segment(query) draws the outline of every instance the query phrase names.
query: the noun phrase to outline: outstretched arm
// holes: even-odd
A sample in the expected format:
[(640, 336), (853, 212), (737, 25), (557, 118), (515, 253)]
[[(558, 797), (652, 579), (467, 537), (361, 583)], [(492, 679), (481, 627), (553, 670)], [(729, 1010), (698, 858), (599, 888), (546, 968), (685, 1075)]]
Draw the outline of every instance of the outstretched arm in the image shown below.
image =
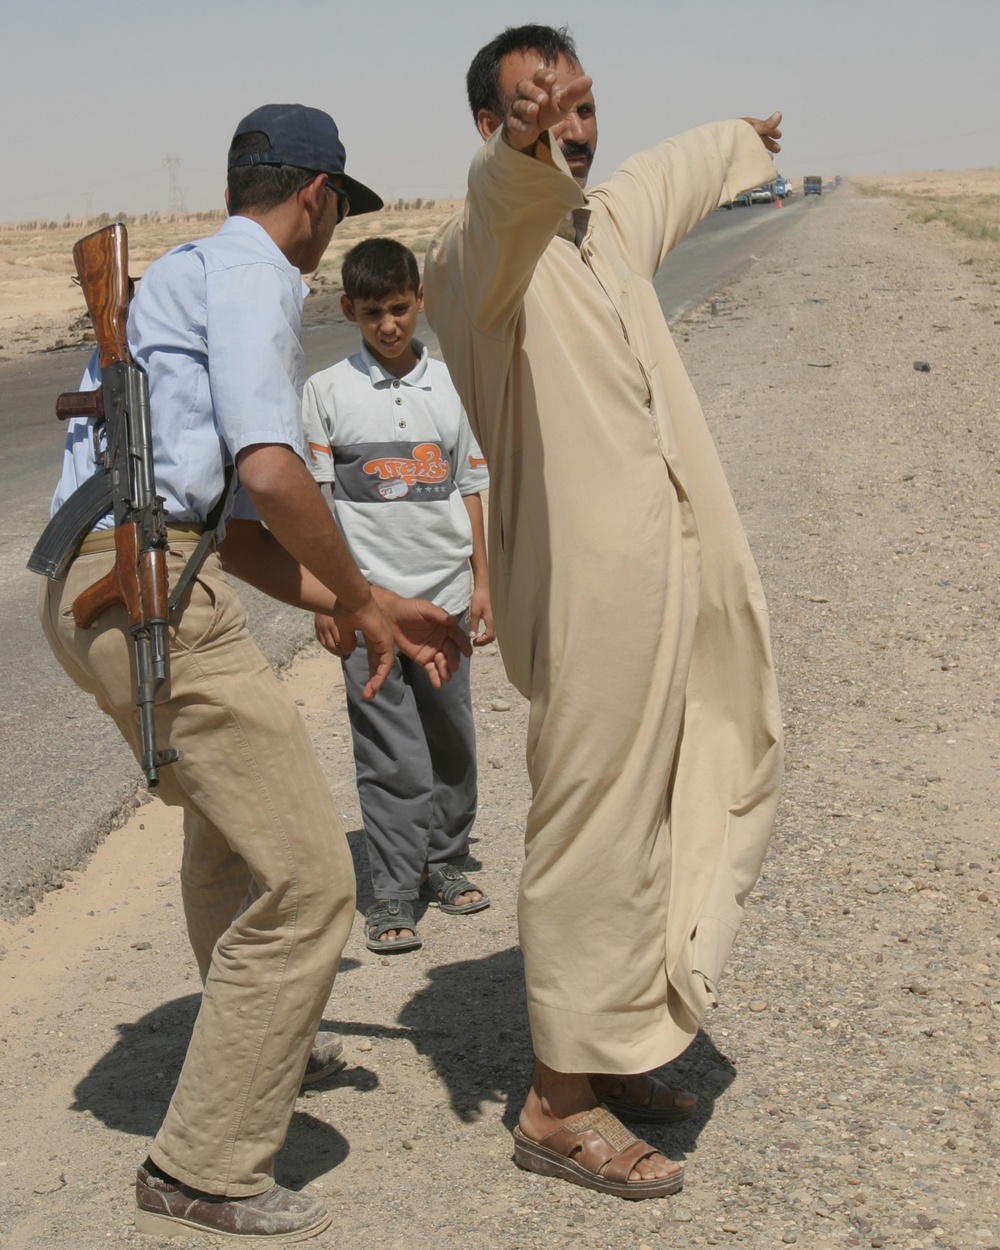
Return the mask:
[(667, 253), (707, 215), (748, 188), (774, 179), (774, 152), (779, 151), (781, 113), (775, 113), (766, 119), (746, 118), (705, 125), (677, 135), (627, 159), (613, 176), (593, 189), (588, 200), (592, 207), (608, 205), (607, 227), (616, 234), (621, 249), (636, 272), (652, 279)]

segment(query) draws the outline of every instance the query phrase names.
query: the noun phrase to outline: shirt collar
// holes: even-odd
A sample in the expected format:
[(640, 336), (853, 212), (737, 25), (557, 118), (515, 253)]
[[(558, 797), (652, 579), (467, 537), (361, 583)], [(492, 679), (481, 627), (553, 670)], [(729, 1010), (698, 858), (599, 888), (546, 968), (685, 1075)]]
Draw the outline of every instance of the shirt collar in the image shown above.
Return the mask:
[(591, 211), (588, 207), (578, 209), (573, 210), (561, 221), (556, 235), (571, 242), (579, 249), (589, 226)]
[(244, 234), (254, 239), (268, 255), (274, 263), (300, 282), (303, 298), (309, 293), (309, 287), (302, 278), (300, 270), (287, 259), (267, 232), (259, 223), (252, 219), (241, 215), (236, 214), (227, 218), (221, 227), (219, 233), (234, 234)]
[(366, 344), (362, 342), (360, 354), (373, 386), (387, 383), (391, 384), (396, 382), (426, 390), (430, 390), (432, 385), (428, 363), (429, 355), (427, 347), (415, 337), (412, 341), (412, 346), (419, 358), (413, 369), (398, 379), (381, 365), (370, 352)]

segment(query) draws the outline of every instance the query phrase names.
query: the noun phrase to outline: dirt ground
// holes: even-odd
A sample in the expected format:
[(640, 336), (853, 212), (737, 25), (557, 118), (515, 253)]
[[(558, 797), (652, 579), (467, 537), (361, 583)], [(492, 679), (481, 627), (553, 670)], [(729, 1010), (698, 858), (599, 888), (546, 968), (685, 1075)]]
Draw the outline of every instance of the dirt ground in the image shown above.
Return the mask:
[(995, 199), (1000, 188), (1000, 171), (995, 167), (960, 171), (950, 170), (939, 170), (877, 175), (865, 175), (853, 180), (865, 184), (877, 184), (893, 192), (903, 192), (913, 195), (922, 195), (929, 192), (954, 198)]
[[(473, 853), (494, 906), (475, 918), (420, 917), (423, 950), (394, 958), (368, 954), (356, 924), (326, 1017), (345, 1038), (348, 1068), (299, 1101), (277, 1177), (322, 1194), (335, 1221), (313, 1245), (348, 1250), (749, 1246), (951, 1248), (1000, 1247), (1000, 1057), (1000, 857), (997, 839), (1000, 463), (996, 435), (1000, 289), (986, 248), (908, 221), (899, 202), (863, 197), (848, 185), (814, 203), (772, 253), (677, 327), (677, 336), (719, 445), (768, 593), (787, 732), (788, 768), (777, 832), (722, 987), (723, 1003), (670, 1073), (701, 1099), (693, 1121), (646, 1136), (687, 1167), (684, 1191), (669, 1200), (629, 1204), (516, 1170), (509, 1140), (531, 1066), (514, 913), (527, 790), (524, 772), (525, 705), (507, 684), (494, 648), (473, 660), (483, 794)], [(17, 925), (0, 926), (0, 1084), (5, 1118), (0, 1147), (0, 1248), (17, 1250), (156, 1243), (135, 1233), (130, 1185), (175, 1081), (197, 1004), (198, 979), (185, 937), (178, 887), (179, 818), (152, 801), (101, 846), (88, 866)], [(286, 671), (351, 832), (364, 909), (369, 895), (338, 666), (312, 648)]]

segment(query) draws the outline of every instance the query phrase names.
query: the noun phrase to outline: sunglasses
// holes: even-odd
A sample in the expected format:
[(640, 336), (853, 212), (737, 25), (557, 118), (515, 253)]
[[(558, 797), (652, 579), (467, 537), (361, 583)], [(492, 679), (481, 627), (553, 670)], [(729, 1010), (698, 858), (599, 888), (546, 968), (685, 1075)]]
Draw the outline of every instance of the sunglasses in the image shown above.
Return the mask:
[(333, 185), (328, 181), (326, 185), (327, 190), (334, 194), (337, 198), (338, 209), (337, 224), (340, 224), (350, 212), (350, 199), (346, 192), (339, 188)]
[[(339, 225), (350, 212), (350, 199), (347, 193), (331, 183), (328, 175), (328, 180), (325, 185), (326, 189), (336, 196), (338, 207), (337, 224)], [(312, 173), (309, 179), (297, 189), (301, 190), (314, 180), (317, 175)]]

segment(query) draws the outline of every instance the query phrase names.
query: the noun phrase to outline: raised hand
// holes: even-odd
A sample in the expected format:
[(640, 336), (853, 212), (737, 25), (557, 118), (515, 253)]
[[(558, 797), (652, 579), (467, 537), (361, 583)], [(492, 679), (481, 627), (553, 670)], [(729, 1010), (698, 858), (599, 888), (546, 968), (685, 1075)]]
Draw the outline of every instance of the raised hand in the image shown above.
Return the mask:
[(541, 134), (564, 121), (592, 88), (592, 78), (581, 75), (562, 87), (556, 87), (556, 73), (552, 68), (541, 66), (531, 78), (520, 81), (503, 128), (503, 138), (511, 146), (523, 152), (533, 146)]
[(742, 119), (754, 128), (760, 137), (766, 149), (773, 153), (778, 153), (781, 149), (777, 141), (781, 136), (780, 124), (782, 119), (782, 112), (773, 112), (771, 116), (764, 120), (748, 117)]

